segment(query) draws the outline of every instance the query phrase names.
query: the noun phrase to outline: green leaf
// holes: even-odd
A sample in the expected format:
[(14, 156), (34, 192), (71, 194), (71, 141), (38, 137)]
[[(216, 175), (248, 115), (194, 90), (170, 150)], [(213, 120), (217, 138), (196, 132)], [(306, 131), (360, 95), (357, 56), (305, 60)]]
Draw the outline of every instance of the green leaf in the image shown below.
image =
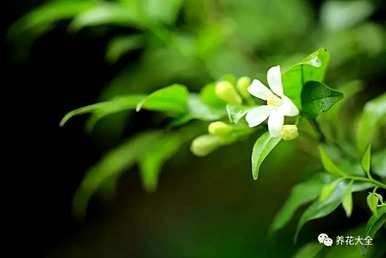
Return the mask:
[(377, 212), (378, 198), (377, 194), (376, 194), (372, 192), (370, 192), (367, 196), (367, 203), (370, 210), (374, 213), (376, 213)]
[(284, 227), (289, 221), (294, 214), (297, 209), (302, 205), (307, 203), (317, 198), (323, 185), (325, 181), (329, 182), (330, 176), (318, 175), (309, 180), (296, 185), (292, 190), (289, 197), (286, 202), (280, 210), (276, 215), (271, 226), (271, 231), (276, 231)]
[(287, 71), (283, 73), (282, 78), (284, 90), (285, 95), (289, 97), (295, 104), (301, 110), (301, 99), (302, 91), (303, 87), (306, 82), (311, 81), (322, 82), (329, 62), (330, 56), (326, 49), (319, 49), (297, 64), (293, 66)]
[(316, 243), (309, 243), (299, 249), (293, 257), (294, 258), (315, 258), (322, 250), (323, 249), (323, 245)]
[(266, 132), (257, 139), (253, 147), (252, 156), (251, 158), (252, 162), (252, 175), (254, 180), (258, 179), (259, 170), (261, 165), (264, 160), (268, 155), (280, 141), (282, 139), (279, 137), (271, 137), (269, 133), (267, 132)]
[(175, 135), (166, 135), (156, 141), (152, 143), (151, 148), (142, 155), (139, 159), (139, 165), (141, 172), (141, 176), (143, 185), (146, 191), (151, 192), (155, 191), (157, 186), (158, 178), (163, 163), (174, 155), (178, 149), (181, 143), (180, 138)]
[(103, 2), (92, 8), (83, 12), (76, 16), (70, 25), (71, 30), (79, 30), (83, 28), (88, 26), (109, 25), (131, 26), (142, 27), (143, 23), (140, 16), (141, 14), (137, 4), (134, 3), (130, 4), (123, 4), (108, 2), (109, 3)]
[(336, 166), (329, 156), (323, 145), (320, 145), (319, 148), (320, 155), (323, 166), (326, 171), (331, 174), (337, 176), (343, 176), (346, 174), (337, 166)]
[(228, 118), (231, 123), (237, 124), (247, 113), (250, 109), (250, 108), (242, 106), (228, 105), (227, 104), (226, 109), (228, 116)]
[(376, 174), (381, 177), (386, 177), (386, 149), (383, 150), (374, 154), (372, 160), (372, 166), (374, 174)]
[(365, 235), (369, 236), (374, 237), (377, 232), (386, 222), (386, 206), (381, 206), (383, 207), (378, 208), (376, 213), (373, 213), (373, 214), (368, 221), (367, 224), (365, 232), (366, 232)]
[(11, 28), (9, 32), (9, 36), (14, 39), (16, 37), (25, 35), (25, 33), (36, 33), (36, 35), (33, 35), (34, 38), (38, 36), (43, 32), (47, 32), (49, 28), (51, 28), (54, 23), (60, 20), (65, 19), (71, 18), (78, 14), (87, 10), (95, 6), (97, 4), (92, 1), (53, 1), (40, 6), (33, 10), (16, 22)]
[(142, 101), (138, 104), (136, 110), (138, 111), (142, 109), (142, 108), (150, 110), (165, 112), (184, 113), (188, 111), (188, 92), (185, 86), (176, 84), (166, 87), (161, 89), (154, 92), (149, 95)]
[(89, 169), (84, 178), (75, 195), (73, 203), (73, 211), (75, 216), (82, 218), (84, 215), (88, 202), (91, 197), (105, 181), (112, 177), (116, 176), (133, 166), (137, 159), (143, 155), (156, 140), (163, 136), (161, 132), (147, 132), (136, 136), (125, 143), (119, 146), (108, 153), (96, 164), (91, 168)]
[(349, 217), (351, 216), (352, 211), (353, 207), (352, 190), (352, 182), (350, 182), (349, 186), (348, 186), (343, 195), (342, 200), (342, 205), (346, 213), (346, 216)]
[(330, 197), (335, 190), (335, 189), (340, 181), (339, 179), (337, 180), (336, 180), (323, 186), (320, 193), (319, 200), (320, 201), (322, 202), (323, 201)]
[(369, 145), (366, 150), (362, 158), (361, 163), (363, 169), (366, 173), (369, 178), (371, 178), (370, 172), (371, 156), (371, 145)]
[(110, 41), (107, 47), (106, 56), (106, 60), (110, 63), (114, 63), (118, 61), (123, 55), (130, 51), (138, 48), (142, 46), (144, 40), (142, 35), (130, 35), (126, 36), (120, 36), (115, 38)]
[(190, 94), (188, 100), (188, 104), (189, 114), (187, 114), (193, 118), (206, 121), (212, 121), (220, 119), (225, 115), (225, 113), (224, 109), (220, 108), (216, 108), (209, 105), (205, 104), (197, 94)]
[(314, 118), (320, 114), (320, 113), (328, 111), (333, 105), (343, 98), (343, 94), (328, 87), (323, 83), (312, 81), (308, 81), (304, 86), (301, 94), (302, 102), (302, 110), (305, 115), (311, 118)]
[[(323, 201), (317, 200), (312, 203), (306, 210), (303, 214), (298, 223), (298, 224), (295, 236), (295, 242), (297, 239), (299, 234), (302, 227), (309, 221), (316, 219), (321, 218), (328, 215), (334, 211), (340, 204), (342, 200), (343, 195), (348, 187), (346, 182), (342, 181), (336, 186), (334, 193), (330, 197)], [(372, 184), (366, 183), (354, 183), (352, 186), (352, 192), (357, 192), (365, 190), (373, 187)]]
[(360, 153), (363, 153), (367, 147), (373, 140), (376, 135), (379, 128), (386, 123), (386, 92), (384, 94), (370, 101), (366, 104), (362, 113), (359, 119), (356, 132), (356, 139), (357, 147)]
[(328, 215), (334, 211), (338, 207), (341, 202), (342, 196), (347, 187), (347, 186), (344, 182), (340, 182), (335, 189), (333, 193), (330, 197), (323, 201), (318, 200), (309, 206), (303, 214), (298, 223), (296, 232), (295, 237), (295, 241), (296, 241), (301, 229), (308, 221), (317, 219)]
[(83, 107), (73, 110), (66, 114), (60, 122), (60, 126), (62, 126), (70, 119), (75, 116), (90, 113), (94, 113), (96, 116), (94, 120), (98, 120), (107, 115), (118, 112), (130, 109), (134, 109), (145, 97), (144, 95), (130, 95), (128, 96), (124, 96), (118, 97), (109, 101), (103, 102), (98, 103)]

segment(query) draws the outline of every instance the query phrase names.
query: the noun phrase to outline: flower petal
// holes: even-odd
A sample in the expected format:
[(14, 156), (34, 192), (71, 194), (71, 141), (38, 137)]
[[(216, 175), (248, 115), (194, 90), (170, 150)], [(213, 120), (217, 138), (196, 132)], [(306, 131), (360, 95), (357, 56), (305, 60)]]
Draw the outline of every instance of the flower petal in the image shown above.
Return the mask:
[(280, 112), (286, 116), (295, 116), (299, 114), (299, 111), (295, 104), (292, 101), (292, 100), (288, 98), (289, 97), (283, 95), (282, 98), (282, 103), (280, 107), (279, 108)]
[(246, 116), (246, 120), (247, 122), (249, 127), (254, 127), (258, 125), (267, 119), (267, 118), (273, 110), (272, 107), (265, 105), (261, 106), (259, 106), (252, 109), (248, 112)]
[(272, 137), (279, 137), (281, 132), (281, 130), (284, 124), (284, 115), (278, 110), (276, 110), (272, 112), (271, 113), (268, 120), (268, 126), (269, 132)]
[(274, 66), (269, 69), (267, 73), (267, 78), (268, 84), (272, 91), (279, 96), (283, 96), (283, 88), (282, 84), (281, 75), (280, 66)]
[(255, 79), (249, 87), (248, 90), (249, 93), (254, 96), (261, 99), (265, 100), (272, 95), (272, 93), (263, 83), (256, 79)]

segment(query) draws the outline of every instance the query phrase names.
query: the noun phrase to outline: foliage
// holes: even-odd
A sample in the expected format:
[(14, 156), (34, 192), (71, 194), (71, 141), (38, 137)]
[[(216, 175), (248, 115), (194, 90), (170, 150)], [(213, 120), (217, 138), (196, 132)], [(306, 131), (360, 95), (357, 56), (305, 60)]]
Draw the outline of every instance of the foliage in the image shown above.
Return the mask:
[[(74, 199), (74, 210), (78, 216), (83, 216), (88, 202), (92, 195), (110, 181), (116, 181), (121, 174), (138, 163), (144, 189), (150, 192), (155, 191), (162, 165), (191, 140), (191, 151), (198, 156), (205, 156), (222, 146), (253, 137), (255, 143), (252, 149), (251, 163), (253, 179), (257, 179), (262, 163), (277, 146), (287, 140), (298, 138), (297, 145), (305, 141), (313, 148), (312, 153), (319, 153), (320, 167), (318, 173), (293, 187), (288, 199), (274, 218), (271, 231), (278, 231), (288, 223), (301, 206), (308, 205), (298, 221), (295, 240), (306, 223), (329, 215), (341, 205), (348, 218), (353, 214), (355, 193), (372, 190), (366, 197), (370, 215), (365, 233), (374, 236), (385, 223), (386, 214), (381, 189), (386, 189), (386, 150), (382, 139), (386, 122), (386, 93), (366, 102), (356, 118), (347, 119), (347, 112), (351, 112), (350, 103), (363, 88), (363, 83), (356, 79), (371, 75), (377, 68), (377, 61), (384, 61), (385, 32), (381, 25), (366, 20), (376, 9), (375, 1), (323, 1), (318, 28), (305, 33), (314, 24), (306, 1), (239, 1), (223, 0), (221, 6), (217, 1), (191, 0), (140, 1), (136, 0), (104, 1), (83, 0), (79, 1), (51, 1), (37, 8), (18, 21), (9, 32), (9, 38), (18, 44), (20, 37), (32, 40), (53, 28), (58, 21), (67, 20), (71, 33), (79, 33), (92, 27), (101, 29), (113, 26), (134, 29), (133, 33), (124, 33), (111, 39), (106, 51), (106, 61), (112, 64), (119, 62), (129, 51), (140, 50), (140, 57), (135, 66), (128, 66), (110, 84), (102, 95), (103, 101), (71, 111), (60, 122), (61, 127), (76, 115), (91, 114), (88, 124), (90, 129), (102, 118), (114, 113), (145, 110), (162, 113), (168, 123), (161, 129), (138, 134), (108, 153), (88, 171)], [(262, 102), (252, 97), (248, 89), (252, 76), (261, 78), (265, 69), (276, 62), (282, 66), (281, 81), (284, 93), (301, 113), (282, 121), (292, 129), (281, 133), (279, 137), (271, 135), (264, 123), (250, 129), (244, 118), (253, 108), (262, 106)], [(308, 244), (301, 249), (295, 257), (315, 257), (322, 251), (320, 245)], [(299, 42), (308, 49), (323, 46), (307, 56), (301, 46), (296, 46), (297, 51), (291, 51)], [(366, 63), (369, 68), (347, 73), (357, 63)], [(269, 57), (267, 61), (253, 58), (255, 50)], [(287, 21), (277, 26), (277, 18)], [(334, 68), (329, 79), (328, 67)], [(217, 13), (220, 9), (225, 13), (221, 16)], [(259, 14), (247, 15), (257, 10)], [(171, 85), (160, 89), (159, 85)], [(175, 81), (191, 83), (171, 83)]]

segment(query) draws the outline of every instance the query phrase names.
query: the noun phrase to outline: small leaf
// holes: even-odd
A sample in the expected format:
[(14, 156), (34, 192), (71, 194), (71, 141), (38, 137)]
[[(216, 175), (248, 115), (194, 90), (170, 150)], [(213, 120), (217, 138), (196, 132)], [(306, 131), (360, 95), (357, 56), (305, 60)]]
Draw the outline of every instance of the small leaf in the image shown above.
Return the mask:
[(109, 101), (102, 102), (83, 107), (73, 110), (66, 114), (60, 122), (60, 126), (64, 126), (65, 123), (70, 119), (75, 116), (90, 113), (95, 113), (98, 120), (107, 115), (118, 112), (130, 109), (134, 109), (145, 97), (144, 95), (130, 95), (128, 96), (124, 96), (118, 97)]
[(369, 236), (374, 237), (376, 233), (386, 222), (386, 206), (383, 206), (379, 208), (376, 213), (373, 213), (373, 214), (368, 221), (367, 224), (365, 232), (366, 232), (365, 235)]
[(301, 229), (304, 225), (306, 223), (311, 220), (317, 219), (328, 215), (334, 211), (339, 205), (341, 202), (342, 197), (343, 193), (347, 187), (345, 183), (344, 182), (340, 182), (337, 187), (336, 187), (334, 192), (330, 197), (323, 201), (318, 200), (309, 206), (303, 214), (298, 223), (296, 232), (295, 237), (295, 241), (296, 241)]
[(331, 174), (337, 176), (344, 176), (345, 174), (340, 168), (336, 166), (329, 156), (323, 145), (320, 145), (319, 148), (320, 155), (323, 166), (326, 171)]
[(369, 178), (371, 178), (370, 171), (371, 155), (371, 145), (369, 145), (366, 150), (362, 158), (361, 163), (363, 169), (366, 173)]
[(349, 217), (351, 216), (352, 211), (353, 207), (352, 190), (352, 182), (350, 182), (349, 186), (348, 186), (343, 195), (342, 200), (342, 205), (346, 213), (346, 216)]
[(371, 192), (370, 192), (367, 197), (367, 203), (370, 210), (374, 213), (378, 212), (377, 211), (378, 200), (378, 196), (375, 193)]
[(163, 88), (154, 92), (149, 95), (142, 101), (137, 105), (136, 110), (138, 111), (143, 108), (145, 109), (158, 111), (178, 113), (184, 113), (188, 111), (188, 92), (185, 86), (176, 84), (171, 86)]
[(302, 205), (307, 203), (317, 198), (319, 194), (322, 187), (326, 180), (330, 181), (330, 175), (318, 175), (309, 180), (296, 185), (292, 190), (289, 197), (283, 206), (280, 210), (276, 215), (271, 226), (271, 231), (276, 231), (282, 228), (291, 218), (294, 214), (297, 209)]
[(333, 105), (343, 98), (343, 94), (330, 88), (321, 82), (309, 81), (304, 86), (301, 94), (302, 102), (302, 110), (305, 115), (311, 118), (314, 118), (320, 114), (320, 113), (328, 111)]
[(334, 192), (337, 185), (340, 181), (339, 179), (323, 186), (320, 192), (319, 201), (323, 201), (330, 197), (333, 192)]
[(250, 109), (251, 108), (244, 107), (242, 106), (228, 105), (227, 104), (226, 109), (228, 116), (228, 118), (231, 123), (237, 124), (247, 113)]
[(269, 133), (267, 132), (266, 132), (257, 139), (253, 147), (252, 155), (251, 160), (252, 158), (252, 175), (254, 180), (257, 180), (261, 164), (268, 155), (280, 141), (280, 137), (271, 137)]
[(367, 102), (359, 119), (356, 132), (356, 137), (357, 147), (360, 153), (363, 153), (367, 147), (373, 140), (376, 135), (378, 130), (381, 128), (380, 125), (386, 123), (386, 92), (384, 94), (368, 102)]
[(295, 104), (301, 110), (301, 100), (302, 90), (305, 83), (309, 81), (313, 81), (322, 82), (329, 62), (330, 56), (326, 49), (318, 49), (303, 60), (297, 64), (293, 66), (287, 71), (283, 73), (282, 78), (284, 90), (285, 95), (289, 97)]

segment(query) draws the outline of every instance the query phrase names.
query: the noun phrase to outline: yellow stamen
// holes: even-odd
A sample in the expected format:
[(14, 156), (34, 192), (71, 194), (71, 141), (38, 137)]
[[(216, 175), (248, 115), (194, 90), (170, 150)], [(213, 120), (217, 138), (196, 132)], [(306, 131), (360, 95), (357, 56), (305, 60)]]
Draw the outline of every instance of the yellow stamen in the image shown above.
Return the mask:
[(282, 102), (280, 98), (275, 95), (272, 94), (267, 100), (267, 104), (273, 106), (280, 106)]

